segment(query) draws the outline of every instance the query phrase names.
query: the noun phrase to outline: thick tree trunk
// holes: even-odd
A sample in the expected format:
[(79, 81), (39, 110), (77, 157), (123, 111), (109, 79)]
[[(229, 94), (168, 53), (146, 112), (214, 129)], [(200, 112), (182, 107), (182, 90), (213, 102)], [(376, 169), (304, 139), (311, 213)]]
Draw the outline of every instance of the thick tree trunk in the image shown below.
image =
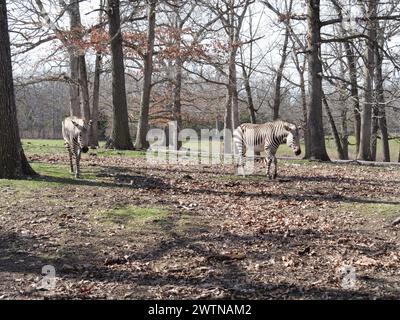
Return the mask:
[(323, 161), (330, 161), (329, 157), (326, 151), (322, 114), (322, 65), (320, 59), (320, 46), (321, 42), (320, 31), (320, 0), (308, 0), (308, 13), (307, 17), (308, 27), (308, 55), (309, 89), (309, 93), (310, 99), (307, 111), (307, 119), (309, 143), (310, 149), (308, 158)]
[(11, 59), (10, 42), (8, 31), (7, 13), (5, 0), (0, 0), (0, 179), (6, 178), (9, 179), (20, 178), (26, 175), (34, 175), (35, 173), (28, 163), (22, 148), (18, 127), (13, 80)]
[(140, 112), (135, 147), (138, 149), (145, 149), (149, 146), (146, 137), (149, 127), (149, 118), (150, 100), (152, 83), (153, 57), (155, 34), (156, 12), (156, 8), (157, 0), (148, 0), (148, 22), (147, 45), (146, 52), (144, 60), (144, 75), (142, 91), (141, 95)]
[(79, 0), (70, 0), (70, 1), (67, 7), (67, 11), (69, 16), (70, 27), (71, 37), (71, 42), (68, 49), (70, 65), (70, 116), (82, 117), (82, 113), (80, 97), (80, 55), (79, 50), (74, 43), (81, 41), (82, 36), (81, 34), (82, 28), (79, 5)]
[(92, 128), (92, 133), (91, 148), (95, 149), (95, 148), (99, 146), (98, 139), (98, 131), (99, 109), (100, 87), (100, 78), (101, 70), (102, 56), (100, 52), (96, 53), (95, 67), (93, 87), (92, 113), (92, 121), (93, 119)]
[(228, 86), (227, 89), (227, 94), (225, 106), (224, 123), (224, 153), (227, 154), (231, 154), (232, 152), (232, 145), (231, 140), (233, 131), (232, 122), (232, 94), (230, 86)]
[(238, 95), (237, 86), (236, 63), (236, 58), (237, 50), (232, 41), (231, 45), (231, 49), (229, 61), (229, 84), (232, 102), (231, 103), (231, 111), (232, 123), (232, 127), (235, 128), (240, 125), (239, 112)]
[(115, 149), (124, 150), (129, 150), (133, 149), (133, 146), (130, 135), (128, 118), (126, 92), (125, 81), (124, 58), (122, 44), (122, 36), (120, 26), (120, 19), (119, 0), (108, 0), (109, 14), (109, 33), (111, 40), (112, 66), (112, 89), (113, 111), (113, 118), (112, 141)]
[(79, 78), (79, 57), (75, 54), (74, 50), (69, 50), (70, 72), (70, 82), (69, 86), (70, 98), (70, 115), (75, 116), (80, 118), (82, 114), (81, 111), (80, 101)]
[(87, 120), (87, 121), (91, 119), (90, 102), (89, 92), (88, 81), (86, 63), (85, 55), (79, 55), (79, 70), (80, 70), (79, 74), (80, 78), (79, 80), (82, 96), (81, 94), (82, 106), (83, 114), (83, 118)]
[(287, 27), (285, 32), (284, 43), (283, 42), (281, 61), (277, 71), (275, 85), (274, 93), (273, 110), (273, 120), (277, 120), (279, 118), (279, 114), (281, 101), (281, 84), (283, 76), (283, 73), (286, 61), (287, 55), (287, 51), (289, 36), (289, 28)]
[(378, 123), (378, 115), (379, 117), (378, 111), (378, 107), (375, 105), (373, 105), (372, 110), (372, 115), (371, 132), (370, 151), (372, 161), (376, 161), (377, 143), (379, 126)]
[[(367, 48), (366, 52), (365, 83), (365, 101), (362, 112), (361, 117), (360, 147), (358, 155), (359, 159), (368, 161), (372, 161), (371, 148), (372, 116), (373, 94), (373, 84), (375, 64), (375, 53), (376, 29), (376, 25), (374, 21), (368, 20), (367, 24), (368, 32)], [(376, 16), (376, 0), (370, 0), (368, 3), (368, 9), (367, 16)]]

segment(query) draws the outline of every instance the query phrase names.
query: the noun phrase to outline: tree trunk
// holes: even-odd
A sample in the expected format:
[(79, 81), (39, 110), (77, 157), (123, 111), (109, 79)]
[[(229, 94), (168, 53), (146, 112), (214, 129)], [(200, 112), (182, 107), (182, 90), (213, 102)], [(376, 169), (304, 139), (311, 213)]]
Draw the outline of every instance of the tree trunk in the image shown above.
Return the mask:
[(122, 36), (120, 28), (120, 19), (119, 0), (108, 0), (109, 14), (109, 33), (111, 40), (112, 66), (112, 89), (113, 111), (113, 118), (112, 141), (115, 149), (124, 150), (130, 150), (134, 148), (130, 137), (127, 107), (126, 93), (125, 80), (124, 61), (122, 43)]
[(82, 94), (81, 96), (82, 102), (83, 118), (87, 121), (91, 119), (90, 102), (87, 72), (85, 55), (79, 55), (79, 70), (80, 70), (79, 74), (80, 78), (79, 81)]
[[(229, 84), (232, 102), (231, 103), (232, 128), (236, 128), (240, 124), (238, 102), (237, 80), (236, 69), (236, 58), (237, 50), (233, 43), (232, 39), (231, 45), (231, 49), (229, 61)], [(233, 29), (232, 27), (232, 31), (233, 33)]]
[(93, 87), (93, 91), (92, 112), (92, 133), (91, 148), (94, 149), (99, 146), (98, 139), (98, 131), (99, 109), (100, 86), (101, 62), (102, 64), (102, 57), (100, 52), (96, 53), (95, 67)]
[(0, 0), (0, 89), (0, 175), (0, 179), (4, 178), (9, 179), (20, 178), (26, 175), (34, 175), (35, 173), (28, 163), (22, 148), (19, 132), (17, 118), (17, 114), (13, 81), (10, 45), (10, 40), (8, 32), (8, 26), (6, 4), (6, 0)]
[(320, 45), (321, 41), (320, 32), (320, 0), (308, 0), (308, 13), (307, 17), (308, 27), (308, 50), (307, 54), (308, 58), (309, 86), (309, 93), (310, 99), (307, 113), (309, 145), (310, 145), (309, 159), (312, 159), (324, 161), (330, 161), (329, 157), (326, 151), (322, 114), (322, 65), (320, 59)]
[[(353, 50), (350, 43), (346, 41), (344, 44), (344, 48), (346, 56), (349, 72), (350, 79), (351, 97), (353, 106), (354, 126), (354, 130), (356, 142), (356, 153), (359, 154), (360, 136), (361, 120), (360, 111), (360, 107), (358, 90), (357, 77), (357, 68), (356, 61)], [(333, 2), (335, 6), (338, 16), (342, 18), (342, 8), (335, 2)], [(341, 32), (343, 36), (346, 36), (347, 32), (343, 25), (342, 21), (340, 25)]]
[(340, 137), (335, 123), (332, 114), (328, 103), (326, 97), (324, 93), (322, 93), (323, 97), (323, 101), (330, 125), (332, 130), (332, 134), (333, 134), (339, 159), (343, 160), (346, 158), (345, 157), (342, 146)]
[(371, 132), (370, 151), (371, 155), (371, 159), (372, 161), (376, 161), (377, 143), (379, 126), (378, 123), (378, 109), (376, 105), (373, 105), (372, 110), (372, 115)]
[(287, 56), (287, 51), (289, 36), (289, 29), (290, 28), (286, 27), (285, 35), (282, 50), (281, 62), (277, 71), (276, 77), (274, 94), (273, 109), (273, 120), (277, 120), (279, 118), (279, 114), (281, 101), (281, 85), (283, 74), (284, 69)]
[(343, 152), (343, 160), (347, 160), (349, 159), (348, 150), (348, 137), (347, 118), (347, 112), (346, 108), (344, 108), (341, 113), (341, 144)]
[(148, 0), (148, 23), (147, 44), (147, 48), (146, 53), (144, 59), (144, 75), (140, 107), (140, 112), (135, 147), (138, 149), (145, 149), (149, 146), (146, 137), (149, 127), (149, 116), (150, 100), (152, 83), (153, 55), (155, 36), (156, 12), (156, 8), (157, 0)]
[[(182, 124), (181, 103), (181, 99), (182, 77), (182, 60), (179, 56), (176, 60), (175, 71), (175, 75), (173, 93), (173, 117), (177, 124), (177, 129), (179, 133), (182, 128)], [(178, 149), (180, 149), (182, 141), (178, 141)]]
[(79, 50), (74, 43), (81, 41), (82, 36), (81, 34), (82, 28), (79, 5), (79, 0), (70, 0), (67, 10), (69, 16), (71, 37), (71, 42), (69, 45), (68, 49), (70, 64), (70, 115), (72, 116), (81, 117), (82, 115), (80, 96), (80, 57)]
[[(90, 148), (95, 149), (99, 146), (98, 135), (99, 108), (100, 88), (100, 79), (102, 64), (102, 55), (100, 51), (97, 51), (96, 54), (94, 75), (93, 84), (92, 112), (91, 116), (92, 118), (91, 135)], [(104, 0), (100, 0), (98, 22), (102, 24), (103, 20)]]
[(348, 42), (344, 43), (350, 76), (351, 97), (353, 105), (354, 125), (354, 129), (356, 144), (356, 153), (358, 154), (359, 150), (360, 142), (361, 120), (360, 111), (360, 106), (358, 89), (357, 76), (357, 68), (353, 50)]
[[(381, 137), (383, 156), (383, 162), (390, 162), (390, 156), (389, 139), (387, 125), (385, 105), (384, 89), (383, 84), (384, 81), (383, 76), (382, 67), (383, 59), (382, 54), (379, 48), (376, 48), (376, 83), (377, 101), (377, 105), (378, 125), (381, 132)], [(376, 29), (380, 30), (380, 44), (383, 48), (383, 30), (379, 27)]]
[(246, 70), (246, 68), (243, 63), (242, 66), (242, 71), (243, 79), (247, 97), (247, 101), (248, 109), (249, 110), (251, 123), (255, 124), (256, 122), (256, 111), (254, 105), (252, 94), (249, 77)]
[(233, 131), (232, 122), (232, 95), (231, 88), (229, 85), (227, 88), (227, 96), (225, 105), (224, 124), (224, 153), (227, 154), (231, 154), (232, 152), (232, 148), (231, 139)]
[(70, 82), (69, 86), (70, 98), (70, 115), (75, 116), (80, 118), (82, 114), (81, 111), (80, 101), (79, 78), (79, 59), (77, 55), (73, 51), (75, 50), (69, 50), (70, 72)]
[[(367, 20), (368, 35), (366, 56), (365, 77), (365, 101), (362, 112), (361, 117), (360, 147), (358, 155), (359, 159), (368, 161), (372, 161), (371, 149), (370, 147), (371, 143), (372, 121), (373, 90), (373, 83), (375, 64), (375, 47), (374, 43), (376, 40), (376, 31), (375, 22), (371, 20)], [(367, 16), (376, 16), (376, 0), (370, 0), (368, 3)]]

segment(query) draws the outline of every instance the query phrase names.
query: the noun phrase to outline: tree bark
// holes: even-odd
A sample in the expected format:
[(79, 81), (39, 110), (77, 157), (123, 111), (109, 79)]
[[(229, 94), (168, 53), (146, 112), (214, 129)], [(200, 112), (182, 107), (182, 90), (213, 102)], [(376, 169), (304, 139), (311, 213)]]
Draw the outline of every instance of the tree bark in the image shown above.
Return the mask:
[(120, 4), (119, 0), (108, 0), (109, 18), (109, 33), (111, 40), (112, 66), (112, 89), (113, 111), (113, 118), (112, 141), (115, 149), (124, 150), (130, 150), (134, 148), (131, 140), (129, 128), (127, 105), (125, 79), (124, 60), (122, 42), (122, 36), (120, 26), (120, 12), (119, 8)]
[(28, 163), (21, 145), (17, 119), (17, 113), (15, 101), (15, 95), (13, 81), (9, 32), (8, 31), (8, 25), (6, 4), (6, 0), (0, 0), (0, 179), (4, 178), (9, 179), (21, 178), (27, 175), (34, 175), (35, 173)]
[(242, 72), (244, 84), (246, 92), (248, 109), (249, 110), (251, 123), (256, 124), (256, 111), (254, 105), (252, 93), (250, 83), (249, 77), (246, 70), (246, 68), (243, 63), (242, 66)]
[[(369, 161), (372, 161), (371, 148), (372, 116), (373, 94), (373, 84), (375, 64), (375, 53), (376, 29), (374, 21), (368, 19), (367, 23), (368, 35), (366, 55), (365, 78), (365, 101), (362, 112), (361, 117), (360, 147), (358, 155), (358, 159)], [(375, 16), (377, 11), (376, 4), (376, 0), (370, 0), (368, 3), (367, 16)]]
[[(387, 124), (385, 104), (384, 90), (383, 83), (384, 83), (382, 67), (383, 59), (381, 51), (379, 48), (376, 48), (376, 68), (375, 72), (376, 76), (376, 83), (377, 105), (377, 120), (379, 128), (381, 132), (381, 137), (383, 156), (383, 162), (390, 162), (390, 156), (389, 137), (388, 133)], [(380, 30), (380, 44), (383, 48), (383, 30), (378, 26), (377, 30)]]
[(322, 93), (323, 97), (323, 101), (330, 125), (332, 130), (332, 134), (333, 134), (339, 159), (343, 160), (346, 158), (345, 157), (342, 146), (340, 136), (335, 123), (328, 103), (326, 97), (324, 93)]
[(82, 102), (83, 118), (87, 121), (91, 119), (90, 102), (88, 83), (87, 71), (85, 55), (81, 54), (80, 56), (79, 54), (79, 77), (80, 77), (79, 81), (82, 94), (81, 97)]
[(82, 115), (80, 96), (80, 55), (79, 50), (74, 43), (81, 41), (82, 36), (81, 34), (82, 28), (79, 5), (79, 0), (71, 0), (66, 8), (69, 16), (71, 37), (71, 43), (67, 45), (69, 45), (68, 49), (70, 64), (70, 115), (72, 116), (81, 117)]
[[(350, 43), (346, 41), (344, 44), (344, 48), (346, 56), (349, 71), (350, 81), (350, 85), (351, 97), (353, 106), (354, 126), (354, 131), (356, 142), (356, 153), (359, 154), (360, 137), (361, 123), (360, 108), (358, 88), (357, 79), (357, 66), (356, 61), (353, 50)], [(342, 7), (338, 6), (336, 2), (333, 2), (335, 6), (338, 16), (342, 19)], [(341, 33), (345, 36), (347, 32), (344, 27), (342, 21), (340, 24)]]
[(281, 84), (283, 76), (283, 73), (286, 61), (287, 55), (287, 51), (289, 36), (289, 32), (290, 32), (288, 27), (286, 27), (284, 41), (282, 49), (282, 52), (281, 61), (277, 71), (275, 85), (274, 93), (273, 110), (273, 120), (277, 120), (279, 118), (279, 114), (281, 101)]
[(91, 148), (95, 149), (95, 148), (99, 146), (98, 139), (98, 131), (99, 109), (100, 87), (100, 79), (102, 59), (102, 56), (100, 52), (96, 52), (95, 68), (93, 85), (93, 89), (92, 112), (92, 133)]
[(144, 75), (142, 91), (141, 95), (140, 112), (135, 147), (138, 149), (146, 149), (149, 145), (146, 137), (149, 127), (149, 118), (150, 100), (152, 83), (153, 55), (155, 36), (156, 12), (156, 8), (157, 0), (148, 0), (148, 21), (147, 44), (146, 53), (144, 59)]
[(309, 143), (310, 145), (309, 159), (312, 159), (324, 161), (330, 161), (329, 157), (326, 151), (322, 114), (322, 65), (320, 59), (320, 46), (321, 42), (320, 31), (321, 26), (320, 19), (320, 0), (308, 0), (308, 13), (307, 17), (308, 27), (308, 51), (307, 51), (309, 79), (309, 93), (310, 99), (307, 112), (308, 130)]

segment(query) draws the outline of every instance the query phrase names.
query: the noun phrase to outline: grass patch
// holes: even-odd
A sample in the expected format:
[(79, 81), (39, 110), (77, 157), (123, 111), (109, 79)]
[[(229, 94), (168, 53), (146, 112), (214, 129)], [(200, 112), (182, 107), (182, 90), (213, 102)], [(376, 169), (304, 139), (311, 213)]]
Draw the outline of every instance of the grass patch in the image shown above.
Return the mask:
[[(60, 139), (59, 140), (45, 139), (23, 139), (22, 143), (25, 153), (28, 155), (36, 154), (41, 155), (46, 155), (63, 154), (67, 155), (67, 152), (64, 146), (64, 141)], [(104, 149), (105, 143), (103, 141), (99, 143), (99, 148), (95, 150), (90, 150), (89, 153), (95, 153), (100, 156), (117, 156), (136, 157), (145, 156), (146, 153), (143, 151), (136, 151), (130, 150), (124, 151), (109, 149)]]
[(96, 179), (96, 173), (100, 169), (90, 168), (90, 171), (86, 169), (81, 169), (82, 180), (74, 178), (74, 175), (70, 173), (69, 165), (53, 164), (34, 162), (30, 164), (34, 170), (39, 174), (39, 176), (21, 180), (0, 179), (0, 188), (10, 188), (17, 191), (27, 191), (50, 187), (59, 187), (68, 184), (84, 184), (86, 180), (92, 180)]
[(64, 152), (66, 153), (63, 140), (39, 139), (23, 139), (22, 141), (22, 145), (24, 150), (27, 155), (33, 154), (48, 155), (59, 154)]
[(400, 213), (400, 205), (398, 204), (373, 203), (361, 203), (363, 204), (357, 203), (358, 204), (343, 203), (342, 207), (344, 211), (350, 211), (359, 213), (365, 215), (373, 215), (385, 217), (392, 217)]
[(167, 209), (159, 207), (148, 207), (128, 206), (122, 208), (101, 212), (100, 221), (113, 224), (123, 225), (127, 227), (139, 227), (143, 226), (147, 223), (152, 222), (161, 225), (166, 223), (166, 219), (170, 213)]

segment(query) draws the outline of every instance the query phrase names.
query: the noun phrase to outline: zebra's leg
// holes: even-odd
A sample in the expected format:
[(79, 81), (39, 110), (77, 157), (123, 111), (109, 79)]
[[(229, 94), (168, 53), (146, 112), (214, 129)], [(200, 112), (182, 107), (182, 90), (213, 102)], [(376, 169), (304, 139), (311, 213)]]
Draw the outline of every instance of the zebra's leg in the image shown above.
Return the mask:
[(65, 142), (65, 144), (64, 144), (66, 149), (67, 149), (69, 157), (70, 167), (70, 173), (74, 173), (73, 162), (73, 154), (70, 146), (69, 143)]
[(276, 159), (274, 154), (273, 151), (269, 148), (265, 148), (265, 159), (267, 167), (266, 170), (266, 174), (269, 179), (271, 179), (274, 177), (272, 176), (271, 175), (271, 166), (272, 162)]
[(272, 178), (270, 174), (270, 170), (272, 161), (272, 158), (271, 157), (267, 157), (265, 158), (266, 166), (266, 174), (269, 179), (271, 179)]
[(81, 156), (80, 151), (79, 149), (76, 153), (76, 158), (75, 156), (76, 164), (75, 178), (80, 178), (80, 158)]
[(276, 179), (277, 175), (277, 158), (274, 156), (273, 160), (274, 164), (274, 170), (273, 179)]

